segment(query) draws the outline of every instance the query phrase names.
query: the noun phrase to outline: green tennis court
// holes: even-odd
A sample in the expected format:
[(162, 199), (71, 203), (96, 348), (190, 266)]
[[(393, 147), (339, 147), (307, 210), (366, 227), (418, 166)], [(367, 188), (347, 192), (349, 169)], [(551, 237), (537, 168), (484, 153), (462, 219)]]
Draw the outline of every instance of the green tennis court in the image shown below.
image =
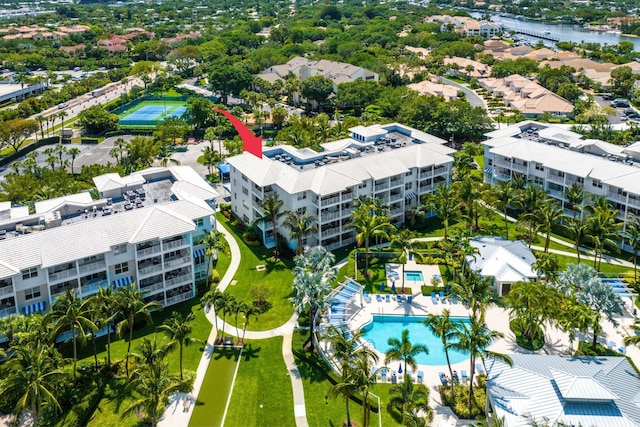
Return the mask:
[(133, 108), (123, 111), (119, 116), (119, 123), (121, 127), (155, 127), (157, 123), (168, 117), (174, 116), (179, 117), (186, 111), (186, 103), (182, 101), (149, 101), (145, 100), (132, 107)]

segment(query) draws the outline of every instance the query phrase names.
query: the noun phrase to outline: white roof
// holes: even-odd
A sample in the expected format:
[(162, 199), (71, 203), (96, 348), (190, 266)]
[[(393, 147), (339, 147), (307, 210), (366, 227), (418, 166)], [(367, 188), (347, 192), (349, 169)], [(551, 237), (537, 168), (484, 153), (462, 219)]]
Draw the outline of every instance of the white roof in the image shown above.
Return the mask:
[(161, 239), (197, 229), (193, 220), (214, 214), (213, 210), (204, 204), (197, 204), (187, 200), (180, 200), (162, 205), (156, 205), (96, 218), (92, 220), (77, 222), (13, 238), (0, 241), (0, 277), (7, 277), (22, 269), (37, 266), (44, 268), (82, 258), (109, 252), (113, 246), (126, 243), (132, 244), (152, 239)]
[(486, 383), (489, 397), (496, 415), (504, 419), (506, 427), (530, 426), (533, 420), (551, 425), (562, 423), (566, 425), (630, 427), (640, 425), (640, 407), (637, 402), (640, 391), (640, 379), (626, 359), (622, 357), (575, 357), (534, 354), (512, 354), (513, 368), (499, 360), (487, 360), (488, 381)]
[(47, 200), (41, 201), (35, 203), (35, 212), (38, 214), (54, 211), (67, 204), (85, 205), (89, 205), (93, 203), (93, 199), (88, 191)]
[(145, 180), (143, 176), (139, 174), (134, 174), (123, 177), (116, 173), (108, 173), (93, 178), (94, 183), (98, 191), (101, 192), (130, 187), (137, 185), (141, 185), (145, 183)]
[(494, 277), (496, 281), (504, 283), (511, 283), (530, 278), (535, 278), (536, 276), (531, 267), (536, 261), (535, 257), (524, 241), (511, 241), (496, 237), (485, 236), (487, 237), (477, 237), (469, 241), (470, 245), (478, 250), (478, 253), (472, 256), (467, 256), (466, 261), (471, 269), (486, 277)]

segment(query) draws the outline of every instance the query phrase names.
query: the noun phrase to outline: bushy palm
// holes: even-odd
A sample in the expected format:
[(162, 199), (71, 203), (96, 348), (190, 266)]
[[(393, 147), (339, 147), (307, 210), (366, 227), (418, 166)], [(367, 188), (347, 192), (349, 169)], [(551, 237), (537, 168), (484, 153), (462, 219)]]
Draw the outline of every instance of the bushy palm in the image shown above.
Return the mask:
[(391, 237), (391, 247), (394, 248), (400, 249), (401, 253), (399, 260), (402, 264), (402, 289), (401, 293), (404, 294), (405, 281), (404, 277), (405, 265), (407, 261), (408, 257), (408, 253), (413, 249), (412, 242), (413, 234), (411, 230), (406, 229), (402, 229), (395, 233)]
[(489, 278), (481, 276), (468, 270), (466, 274), (459, 274), (456, 282), (452, 284), (451, 289), (456, 293), (463, 303), (471, 309), (472, 313), (472, 317), (484, 322), (484, 317), (486, 312), (487, 306), (492, 300), (491, 282)]
[(632, 256), (628, 259), (633, 262), (634, 266), (634, 283), (638, 284), (637, 263), (637, 255), (640, 250), (640, 219), (637, 215), (630, 214), (630, 215), (626, 223), (626, 229), (624, 233), (624, 236), (631, 250)]
[(509, 239), (509, 231), (508, 210), (509, 206), (517, 200), (517, 194), (516, 189), (514, 183), (510, 180), (506, 181), (500, 181), (497, 185), (493, 187), (493, 191), (494, 195), (499, 202), (501, 209), (503, 213), (505, 225), (505, 235), (506, 239)]
[(263, 211), (261, 216), (255, 220), (258, 222), (268, 222), (271, 224), (272, 228), (275, 245), (275, 249), (274, 254), (277, 260), (278, 256), (278, 240), (277, 225), (279, 218), (283, 216), (282, 208), (284, 203), (277, 193), (273, 192), (265, 196), (263, 200), (259, 202), (259, 205)]
[(105, 326), (107, 329), (107, 364), (111, 365), (111, 354), (110, 350), (111, 340), (111, 335), (117, 310), (117, 302), (114, 290), (112, 286), (105, 288), (100, 288), (98, 293), (92, 296), (91, 299), (93, 302), (94, 308), (98, 314), (99, 321), (98, 326)]
[(401, 415), (404, 419), (406, 413), (417, 413), (418, 409), (428, 410), (428, 404), (429, 392), (423, 385), (415, 386), (411, 377), (406, 376), (403, 383), (394, 385), (390, 389), (390, 394), (389, 405), (399, 411)]
[[(431, 315), (426, 318), (423, 322), (428, 329), (435, 335), (440, 338), (444, 349), (448, 368), (450, 374), (450, 378), (453, 378), (453, 372), (450, 361), (448, 344), (455, 335), (455, 324), (451, 319), (449, 309), (444, 309), (441, 315), (437, 316)], [(452, 400), (454, 400), (455, 387), (452, 381), (451, 386)]]
[(364, 276), (368, 277), (370, 239), (376, 237), (380, 237), (388, 238), (387, 230), (391, 228), (388, 216), (384, 214), (378, 214), (366, 204), (362, 204), (352, 211), (351, 218), (351, 222), (349, 226), (356, 230), (356, 240), (358, 247), (365, 247), (365, 259)]
[(559, 303), (559, 294), (541, 282), (527, 281), (520, 281), (512, 285), (509, 293), (506, 297), (505, 302), (511, 316), (517, 324), (525, 337), (531, 342), (535, 340), (538, 330), (542, 328), (545, 322), (551, 320), (555, 313), (555, 309)]
[(179, 348), (179, 356), (180, 380), (183, 380), (183, 347), (191, 344), (195, 342), (200, 342), (202, 341), (188, 336), (192, 333), (192, 324), (195, 319), (194, 313), (190, 312), (185, 316), (178, 312), (174, 311), (168, 319), (158, 329), (162, 331), (174, 342), (178, 344)]
[(402, 361), (404, 365), (404, 371), (406, 376), (408, 364), (414, 371), (417, 367), (416, 358), (418, 354), (423, 353), (428, 354), (429, 350), (426, 345), (420, 344), (415, 345), (411, 343), (408, 329), (403, 329), (401, 336), (401, 340), (393, 337), (389, 338), (387, 342), (390, 347), (385, 354), (385, 364), (388, 364), (393, 361)]
[(214, 309), (214, 324), (216, 335), (215, 343), (219, 342), (218, 341), (217, 332), (218, 334), (218, 310), (220, 310), (222, 302), (226, 296), (221, 291), (217, 289), (209, 289), (201, 298), (201, 305), (205, 310)]
[(452, 184), (442, 184), (437, 186), (433, 194), (428, 194), (422, 207), (423, 211), (433, 211), (437, 217), (441, 220), (444, 227), (444, 238), (448, 239), (448, 231), (450, 223), (460, 214), (461, 204), (455, 188)]
[(207, 272), (206, 289), (209, 289), (209, 279), (212, 273), (212, 269), (214, 264), (218, 259), (219, 252), (226, 253), (229, 248), (228, 244), (224, 237), (223, 233), (217, 230), (212, 230), (199, 242), (205, 246), (205, 254), (208, 260), (207, 267)]
[(317, 218), (314, 216), (309, 214), (306, 210), (302, 211), (294, 210), (296, 211), (289, 211), (286, 213), (283, 225), (290, 230), (290, 238), (295, 239), (297, 243), (296, 250), (296, 255), (302, 254), (304, 250), (303, 243), (305, 237), (312, 232), (317, 230)]

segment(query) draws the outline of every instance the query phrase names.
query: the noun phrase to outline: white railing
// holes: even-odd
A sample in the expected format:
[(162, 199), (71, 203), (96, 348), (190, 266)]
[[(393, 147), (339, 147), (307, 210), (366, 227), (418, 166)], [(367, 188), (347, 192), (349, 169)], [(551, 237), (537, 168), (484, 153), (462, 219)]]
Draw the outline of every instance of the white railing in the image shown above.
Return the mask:
[(142, 286), (141, 291), (149, 293), (158, 290), (165, 288), (162, 282), (158, 282), (160, 283), (156, 283), (150, 286), (143, 287)]
[(189, 263), (190, 263), (191, 259), (188, 257), (182, 257), (180, 258), (179, 258), (168, 261), (165, 262), (165, 269), (169, 269), (182, 265)]
[(191, 292), (187, 292), (189, 293), (186, 293), (171, 297), (166, 299), (166, 306), (175, 304), (186, 300), (191, 298)]
[(67, 291), (67, 289), (71, 289), (73, 293), (74, 292), (77, 292), (77, 288), (75, 287), (72, 287), (68, 288), (62, 288), (55, 291), (52, 289), (50, 289), (51, 295), (53, 297), (57, 297), (57, 296), (65, 294)]
[(374, 187), (374, 191), (376, 192), (387, 189), (389, 188), (389, 184), (379, 184), (381, 185), (377, 185)]
[(49, 281), (52, 282), (58, 281), (64, 279), (77, 275), (76, 268), (71, 268), (73, 269), (70, 269), (54, 273), (49, 273)]
[(323, 238), (327, 237), (332, 236), (339, 233), (340, 232), (340, 228), (338, 227), (334, 227), (336, 228), (329, 229), (321, 232), (321, 237)]
[(138, 270), (140, 276), (144, 276), (163, 271), (162, 264), (156, 264), (158, 265), (153, 265), (149, 267), (142, 268)]
[(395, 180), (391, 180), (390, 183), (391, 187), (394, 187), (402, 185), (404, 183), (403, 180), (399, 179)]
[(16, 308), (15, 306), (13, 307), (0, 310), (0, 318), (5, 317), (16, 314)]
[(90, 263), (80, 266), (79, 265), (79, 270), (80, 274), (86, 273), (92, 271), (100, 269), (105, 269), (106, 267), (106, 262), (104, 261), (98, 261)]
[(186, 240), (182, 239), (181, 239), (179, 240), (178, 240), (166, 243), (163, 245), (164, 249), (165, 250), (177, 248), (184, 246), (187, 244)]
[(335, 196), (327, 199), (323, 199), (321, 202), (321, 206), (325, 206), (337, 203), (340, 201), (340, 197), (339, 196)]
[(91, 284), (83, 286), (81, 286), (81, 296), (85, 296), (96, 293), (100, 288), (107, 287), (108, 285), (108, 281), (106, 280), (102, 280), (104, 281), (95, 282)]
[(395, 208), (397, 209), (392, 209), (390, 212), (391, 215), (397, 215), (401, 213), (403, 213), (403, 209), (401, 208)]
[(338, 212), (334, 212), (322, 213), (321, 215), (321, 219), (322, 221), (326, 221), (335, 219), (340, 218), (341, 214), (339, 211)]
[(183, 275), (167, 280), (165, 280), (165, 288), (168, 288), (183, 284), (190, 282), (192, 277), (191, 274), (185, 274), (187, 275)]
[(148, 248), (138, 250), (137, 253), (138, 258), (147, 256), (159, 253), (161, 249), (159, 244)]
[(0, 288), (0, 296), (1, 296), (14, 293), (13, 285), (9, 285), (11, 286), (7, 286)]
[(392, 194), (389, 199), (391, 202), (399, 200), (403, 198), (403, 195), (401, 194)]
[(515, 163), (514, 162), (511, 166), (511, 169), (515, 171), (522, 172), (526, 172), (528, 171), (527, 166), (522, 165)]
[(355, 237), (351, 237), (351, 238), (344, 239), (343, 238), (342, 243), (344, 246), (355, 243), (356, 242), (356, 238)]
[(564, 177), (556, 174), (548, 174), (547, 179), (548, 180), (553, 181), (557, 183), (564, 184)]

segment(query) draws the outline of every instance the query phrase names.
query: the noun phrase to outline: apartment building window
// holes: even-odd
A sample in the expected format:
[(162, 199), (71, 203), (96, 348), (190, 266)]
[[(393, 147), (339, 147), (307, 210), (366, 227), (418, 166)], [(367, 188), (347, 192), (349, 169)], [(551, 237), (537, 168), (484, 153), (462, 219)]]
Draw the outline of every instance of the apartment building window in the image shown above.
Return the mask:
[(23, 280), (28, 280), (26, 279), (34, 278), (38, 276), (38, 272), (37, 267), (31, 267), (33, 268), (29, 268), (22, 271), (22, 276)]
[(204, 222), (204, 219), (202, 218), (197, 218), (194, 222), (196, 226), (201, 227), (199, 226), (203, 226)]
[(243, 174), (242, 175), (242, 180), (246, 182), (248, 182), (248, 181), (247, 177)]
[(24, 291), (25, 293), (25, 300), (30, 300), (35, 298), (39, 298), (41, 295), (40, 287), (34, 287)]
[(407, 172), (406, 171), (405, 176), (411, 176), (412, 175), (412, 171), (408, 171), (410, 172)]
[(121, 274), (125, 273), (129, 271), (129, 266), (127, 262), (122, 263), (114, 265), (115, 268), (115, 274)]
[(119, 244), (121, 245), (116, 245), (112, 247), (112, 252), (117, 255), (118, 254), (122, 254), (127, 252), (127, 244)]
[(536, 185), (544, 186), (544, 179), (539, 177), (534, 176), (533, 179), (533, 183)]
[(247, 188), (243, 186), (242, 188), (242, 192), (246, 197), (248, 194), (248, 190)]
[(592, 186), (598, 188), (602, 188), (602, 182), (599, 180), (593, 179), (592, 184)]
[(410, 190), (412, 188), (412, 184), (410, 181), (409, 183), (405, 183), (405, 190)]
[(577, 177), (577, 182), (581, 184), (584, 184), (584, 178), (582, 177)]
[(305, 200), (307, 197), (306, 191), (300, 193), (298, 193), (297, 198), (298, 201), (303, 200)]
[(243, 214), (243, 220), (245, 223), (249, 223), (249, 219), (246, 214)]

